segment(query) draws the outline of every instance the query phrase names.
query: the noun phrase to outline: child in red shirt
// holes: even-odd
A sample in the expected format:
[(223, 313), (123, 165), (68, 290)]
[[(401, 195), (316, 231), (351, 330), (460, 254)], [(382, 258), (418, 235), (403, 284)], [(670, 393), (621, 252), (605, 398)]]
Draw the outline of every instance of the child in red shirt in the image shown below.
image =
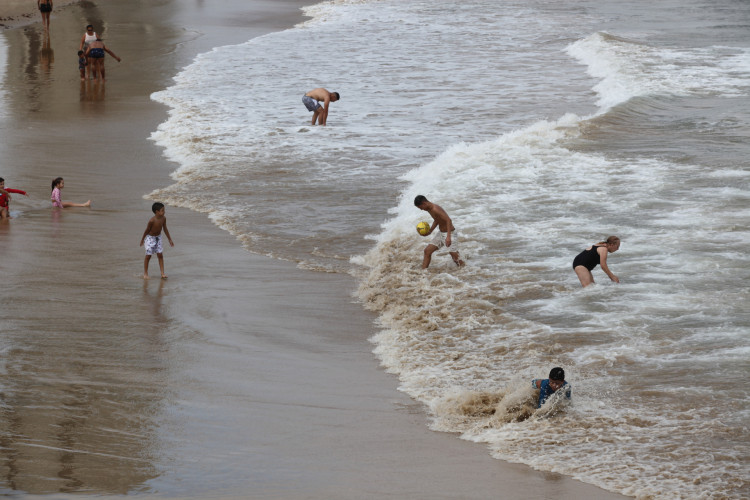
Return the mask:
[(10, 193), (16, 193), (28, 196), (26, 192), (18, 189), (5, 188), (5, 180), (0, 177), (0, 219), (6, 219), (10, 218), (8, 208), (9, 202), (11, 199)]

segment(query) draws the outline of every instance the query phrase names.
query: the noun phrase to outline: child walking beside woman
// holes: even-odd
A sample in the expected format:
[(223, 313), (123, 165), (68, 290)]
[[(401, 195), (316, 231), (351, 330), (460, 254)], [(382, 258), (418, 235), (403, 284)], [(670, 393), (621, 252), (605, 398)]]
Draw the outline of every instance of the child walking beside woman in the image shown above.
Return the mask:
[(91, 200), (89, 200), (85, 203), (74, 203), (61, 200), (61, 191), (64, 187), (64, 180), (61, 176), (52, 181), (51, 188), (52, 186), (51, 199), (52, 203), (54, 207), (60, 208), (77, 207), (90, 207), (91, 203)]

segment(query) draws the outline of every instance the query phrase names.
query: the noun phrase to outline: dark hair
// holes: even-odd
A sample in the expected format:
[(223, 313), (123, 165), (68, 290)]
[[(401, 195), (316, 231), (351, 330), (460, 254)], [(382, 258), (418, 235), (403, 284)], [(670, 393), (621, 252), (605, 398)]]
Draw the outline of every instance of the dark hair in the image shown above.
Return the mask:
[(86, 30), (88, 30), (88, 28), (91, 28), (92, 30), (94, 29), (93, 25), (90, 24), (86, 26)]
[(0, 178), (0, 183), (5, 181), (5, 179), (1, 177)]
[(565, 374), (563, 368), (559, 367), (555, 367), (550, 371), (549, 375), (549, 379), (552, 380), (564, 381), (565, 377)]
[(421, 195), (419, 195), (415, 197), (414, 201), (414, 205), (417, 207), (418, 207), (425, 202), (427, 202), (428, 201), (425, 196)]
[(154, 202), (152, 206), (152, 212), (155, 213), (163, 208), (164, 208), (164, 204), (160, 202)]
[(332, 92), (332, 95), (335, 95), (337, 101), (338, 100), (340, 99), (340, 94), (337, 92)]
[(79, 50), (77, 54), (80, 56), (81, 55), (85, 52), (81, 51), (83, 50)]
[(56, 177), (52, 182), (51, 186), (51, 190), (54, 190), (60, 183), (64, 179), (61, 177)]

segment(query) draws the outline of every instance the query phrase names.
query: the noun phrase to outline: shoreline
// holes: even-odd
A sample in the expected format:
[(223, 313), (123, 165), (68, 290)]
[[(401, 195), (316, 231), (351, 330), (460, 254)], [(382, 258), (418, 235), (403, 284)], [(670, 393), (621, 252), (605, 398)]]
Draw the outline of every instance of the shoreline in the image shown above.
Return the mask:
[[(44, 494), (67, 487), (102, 494), (149, 494), (160, 496), (242, 498), (248, 490), (263, 498), (373, 498), (480, 498), (496, 494), (499, 487), (510, 497), (625, 498), (572, 479), (491, 458), (486, 447), (430, 430), (424, 407), (396, 389), (398, 381), (379, 366), (368, 340), (375, 332), (374, 317), (351, 299), (355, 284), (351, 276), (299, 270), (292, 264), (250, 254), (231, 236), (199, 213), (167, 206), (170, 231), (177, 246), (164, 250), (168, 280), (138, 280), (143, 256), (136, 244), (151, 213), (144, 194), (169, 183), (175, 167), (147, 137), (166, 116), (166, 108), (150, 100), (151, 92), (165, 88), (175, 73), (201, 51), (291, 26), (304, 19), (295, 8), (312, 2), (237, 1), (170, 12), (171, 5), (133, 7), (104, 0), (91, 7), (73, 6), (52, 18), (52, 46), (62, 53), (80, 40), (80, 17), (119, 20), (108, 27), (108, 39), (124, 63), (107, 60), (109, 82), (79, 84), (69, 57), (57, 57), (62, 63), (37, 72), (43, 60), (9, 54), (15, 97), (9, 122), (24, 123), (27, 128), (15, 131), (5, 124), (7, 154), (25, 153), (16, 164), (3, 168), (9, 186), (26, 188), (33, 198), (17, 201), (21, 214), (3, 228), (4, 267), (9, 284), (3, 317), (7, 322), (41, 309), (57, 318), (54, 327), (67, 333), (58, 337), (42, 320), (29, 319), (5, 335), (12, 340), (8, 362), (34, 367), (31, 373), (13, 372), (8, 384), (19, 389), (16, 398), (6, 401), (19, 421), (5, 451), (13, 460), (15, 488), (2, 490)], [(92, 198), (93, 209), (66, 211), (50, 219), (46, 189), (57, 172), (68, 180), (63, 199)], [(39, 379), (59, 381), (42, 388), (36, 397), (51, 407), (44, 415), (25, 403), (23, 391)], [(36, 47), (38, 19), (26, 35), (17, 30), (9, 39), (10, 48)], [(23, 435), (54, 448), (79, 450), (72, 458), (52, 451), (29, 453)], [(261, 18), (248, 26), (228, 24), (249, 10)], [(138, 21), (143, 17), (163, 20), (147, 25), (154, 38), (142, 34)], [(76, 423), (62, 441), (55, 430), (70, 419)], [(93, 235), (94, 247), (84, 246), (78, 235)], [(131, 420), (118, 416), (121, 407), (134, 414)], [(46, 139), (44, 148), (34, 147), (38, 136)]]

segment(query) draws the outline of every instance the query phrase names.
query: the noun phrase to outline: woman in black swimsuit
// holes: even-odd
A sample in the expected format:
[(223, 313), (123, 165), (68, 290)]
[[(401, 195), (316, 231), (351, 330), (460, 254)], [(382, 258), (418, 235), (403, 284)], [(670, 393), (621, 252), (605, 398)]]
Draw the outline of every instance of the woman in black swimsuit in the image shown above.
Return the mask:
[(53, 8), (53, 0), (37, 0), (38, 6), (38, 10), (39, 8), (41, 14), (44, 27), (47, 31), (48, 28), (49, 30), (50, 14)]
[(573, 268), (577, 275), (583, 287), (587, 286), (595, 282), (591, 272), (596, 266), (600, 264), (603, 270), (610, 278), (614, 282), (619, 283), (619, 278), (610, 271), (607, 265), (607, 255), (618, 250), (620, 246), (620, 239), (616, 236), (611, 236), (605, 241), (591, 246), (576, 256), (573, 262)]

